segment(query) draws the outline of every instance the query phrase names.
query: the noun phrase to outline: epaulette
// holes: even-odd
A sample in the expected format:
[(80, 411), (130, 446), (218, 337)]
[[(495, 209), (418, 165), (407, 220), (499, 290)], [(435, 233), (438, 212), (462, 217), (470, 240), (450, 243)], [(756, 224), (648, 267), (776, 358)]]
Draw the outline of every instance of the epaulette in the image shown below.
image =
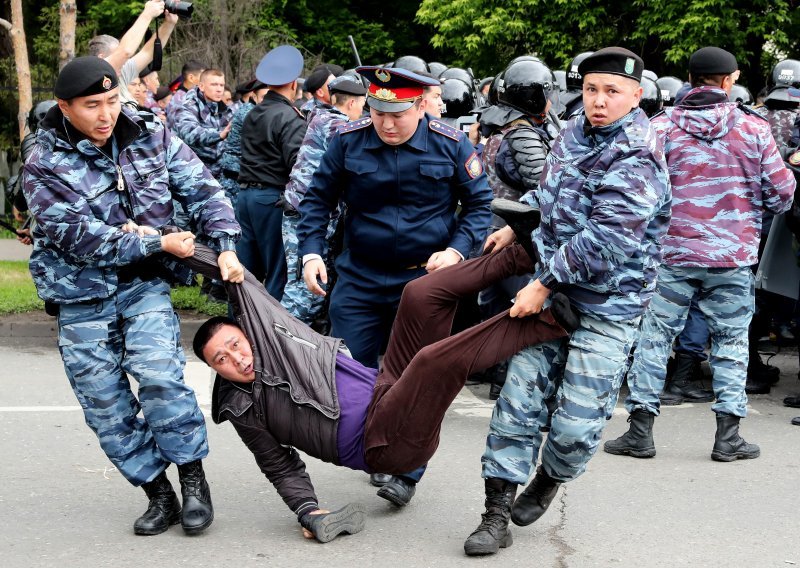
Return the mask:
[(344, 134), (355, 131), (360, 130), (367, 127), (372, 124), (371, 118), (362, 118), (362, 119), (351, 121), (341, 126), (337, 130), (339, 134)]
[(456, 141), (460, 141), (464, 134), (459, 130), (445, 123), (435, 119), (429, 120), (429, 127), (432, 131)]
[(769, 122), (769, 120), (757, 110), (746, 105), (742, 102), (738, 102), (737, 107), (745, 113), (749, 115), (757, 117), (765, 121)]
[(290, 105), (292, 109), (293, 110), (297, 113), (299, 117), (305, 120), (306, 120), (306, 115), (299, 109), (293, 105)]

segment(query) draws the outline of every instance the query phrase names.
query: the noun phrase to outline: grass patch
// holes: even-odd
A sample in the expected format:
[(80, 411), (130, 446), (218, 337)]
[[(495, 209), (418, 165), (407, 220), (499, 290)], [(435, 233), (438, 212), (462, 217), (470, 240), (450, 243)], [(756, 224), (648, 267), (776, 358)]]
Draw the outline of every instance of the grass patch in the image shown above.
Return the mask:
[(0, 315), (30, 311), (44, 308), (44, 304), (38, 297), (28, 267), (28, 261), (0, 261)]
[[(28, 267), (28, 261), (0, 261), (0, 315), (4, 315), (44, 309), (44, 304), (38, 297)], [(227, 315), (227, 305), (208, 301), (205, 297), (200, 294), (200, 286), (174, 288), (171, 294), (173, 306), (177, 309), (191, 310), (210, 316)]]

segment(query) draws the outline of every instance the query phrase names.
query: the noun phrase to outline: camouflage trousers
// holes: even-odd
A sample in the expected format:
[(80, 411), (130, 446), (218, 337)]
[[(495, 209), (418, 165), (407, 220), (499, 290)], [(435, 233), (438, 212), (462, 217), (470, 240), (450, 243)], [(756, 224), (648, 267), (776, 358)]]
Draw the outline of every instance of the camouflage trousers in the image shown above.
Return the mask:
[[(284, 214), (282, 221), (282, 236), (284, 245), (287, 267), (287, 279), (281, 303), (294, 317), (309, 325), (318, 318), (323, 307), (324, 298), (313, 294), (309, 291), (303, 278), (301, 261), (298, 257), (298, 242), (296, 228), (300, 218), (298, 215), (290, 216)], [(338, 218), (329, 222), (324, 249), (322, 253), (324, 259), (328, 253), (328, 243), (335, 231)]]
[[(182, 464), (206, 457), (208, 450), (205, 422), (193, 391), (183, 380), (184, 353), (181, 347), (179, 321), (171, 306), (169, 285), (160, 279), (145, 281), (136, 278), (132, 282), (120, 285), (115, 295), (95, 303), (61, 305), (58, 319), (59, 331), (59, 347), (68, 379), (83, 410), (86, 423), (97, 434), (102, 449), (126, 479), (136, 486), (152, 480), (171, 463)], [(129, 376), (138, 381), (138, 400), (132, 391)]]
[[(603, 321), (581, 314), (581, 326), (570, 337), (525, 348), (510, 360), (505, 384), (494, 408), (482, 461), (484, 478), (499, 478), (521, 485), (526, 483), (535, 468), (540, 448), (542, 467), (555, 480), (570, 481), (581, 475), (597, 449), (606, 421), (611, 417), (628, 362), (628, 356), (637, 336), (639, 319), (620, 322)], [(550, 417), (550, 432), (543, 444), (543, 431)], [(555, 402), (551, 417), (549, 407), (551, 400)]]
[(666, 377), (666, 366), (673, 340), (683, 330), (693, 298), (705, 318), (709, 331), (711, 343), (709, 362), (713, 372), (712, 385), (717, 401), (712, 407), (713, 412), (745, 417), (747, 400), (745, 386), (749, 356), (748, 330), (754, 311), (754, 276), (749, 267), (725, 268), (686, 268), (660, 265), (656, 292), (642, 320), (641, 336), (628, 377), (630, 394), (626, 402), (627, 410), (643, 409), (658, 416), (660, 407), (659, 394), (663, 389)]

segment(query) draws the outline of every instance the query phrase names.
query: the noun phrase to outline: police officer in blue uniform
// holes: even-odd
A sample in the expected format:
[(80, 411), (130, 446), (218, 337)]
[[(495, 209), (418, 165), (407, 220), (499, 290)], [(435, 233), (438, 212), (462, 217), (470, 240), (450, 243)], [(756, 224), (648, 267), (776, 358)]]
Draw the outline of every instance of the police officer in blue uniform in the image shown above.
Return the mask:
[[(344, 339), (354, 358), (366, 366), (377, 367), (379, 354), (386, 345), (405, 284), (426, 273), (460, 262), (479, 244), (489, 225), (491, 193), (479, 157), (464, 133), (426, 115), (422, 106), (423, 87), (439, 85), (437, 80), (402, 69), (369, 66), (356, 69), (370, 83), (368, 95), (371, 116), (342, 126), (332, 140), (300, 206), (301, 220), (296, 228), (306, 284), (312, 292), (323, 296), (327, 275), (322, 256), (330, 214), (342, 200), (346, 206), (344, 249), (335, 264), (339, 276), (330, 301), (331, 334)], [(403, 480), (403, 496), (378, 494), (400, 505), (410, 499), (407, 483), (415, 483), (416, 474)]]

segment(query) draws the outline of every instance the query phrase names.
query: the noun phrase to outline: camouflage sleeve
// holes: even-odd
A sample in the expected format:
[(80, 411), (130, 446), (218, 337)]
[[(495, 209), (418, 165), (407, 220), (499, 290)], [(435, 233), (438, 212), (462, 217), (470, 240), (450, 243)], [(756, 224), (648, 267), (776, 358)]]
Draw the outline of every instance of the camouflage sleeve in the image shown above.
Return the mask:
[(318, 509), (318, 501), (309, 476), (306, 471), (304, 463), (297, 452), (292, 448), (283, 446), (264, 428), (247, 424), (243, 421), (232, 418), (231, 421), (240, 437), (253, 454), (259, 467), (266, 477), (273, 485), (285, 503), (299, 518), (304, 514)]
[(201, 161), (183, 141), (176, 136), (171, 135), (167, 129), (162, 129), (170, 187), (173, 197), (182, 204), (200, 233), (214, 240), (220, 251), (235, 250), (235, 243), (240, 235), (240, 230), (230, 203), (221, 187)]
[(78, 262), (103, 267), (129, 265), (161, 250), (160, 236), (140, 237), (133, 233), (125, 233), (118, 227), (108, 225), (94, 215), (84, 196), (75, 191), (61, 179), (44, 171), (37, 165), (29, 162), (24, 166), (23, 179), (23, 191), (31, 213), (37, 222), (37, 230), (42, 231), (55, 246)]
[[(540, 282), (550, 288), (557, 282), (571, 284), (590, 281), (598, 275), (612, 271), (622, 264), (640, 248), (644, 234), (667, 184), (666, 174), (659, 176), (657, 161), (648, 148), (637, 148), (617, 160), (604, 174), (592, 196), (592, 210), (587, 225), (564, 244), (557, 248), (551, 256), (542, 256), (545, 263), (539, 277)], [(551, 247), (554, 242), (551, 235), (545, 239)]]
[(455, 180), (455, 189), (461, 205), (461, 209), (457, 226), (448, 246), (458, 251), (465, 259), (469, 257), (471, 251), (485, 238), (485, 234), (491, 223), (491, 217), (490, 206), (492, 198), (492, 192), (489, 186), (485, 172), (481, 169), (470, 168), (474, 161), (480, 163), (474, 147), (465, 136), (459, 142), (457, 157)]
[(305, 196), (299, 204), (300, 220), (297, 226), (297, 234), (299, 246), (298, 253), (300, 259), (307, 254), (322, 254), (325, 246), (327, 228), (331, 213), (337, 206), (343, 191), (342, 180), (344, 176), (344, 162), (345, 156), (341, 135), (336, 135), (331, 142), (328, 149), (324, 154), (320, 165), (314, 173)]
[(337, 128), (346, 122), (342, 120), (322, 120), (322, 116), (318, 115), (309, 125), (298, 152), (296, 161), (290, 175), (290, 180), (286, 187), (284, 196), (295, 209), (299, 209), (299, 204), (306, 193), (312, 177), (319, 165), (332, 137), (336, 134)]
[(762, 172), (761, 179), (763, 202), (766, 209), (775, 214), (779, 214), (788, 210), (792, 204), (796, 183), (794, 175), (786, 166), (781, 156), (773, 137), (769, 135), (769, 128), (766, 124), (766, 134), (758, 138), (766, 143), (762, 149)]
[(217, 143), (221, 140), (220, 133), (215, 127), (203, 126), (196, 114), (196, 105), (192, 104), (178, 106), (175, 111), (174, 124), (173, 128), (176, 134), (185, 142), (192, 147), (199, 148)]

